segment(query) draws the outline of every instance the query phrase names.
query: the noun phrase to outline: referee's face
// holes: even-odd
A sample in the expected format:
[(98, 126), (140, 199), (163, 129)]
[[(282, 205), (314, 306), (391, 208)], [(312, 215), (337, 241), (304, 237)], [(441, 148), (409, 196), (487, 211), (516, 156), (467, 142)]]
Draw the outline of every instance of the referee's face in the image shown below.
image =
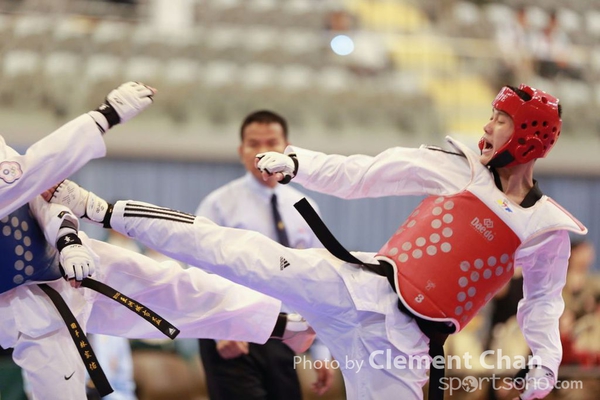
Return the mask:
[(243, 138), (239, 148), (239, 152), (240, 158), (246, 169), (253, 174), (256, 179), (263, 184), (272, 187), (278, 183), (275, 179), (263, 180), (260, 171), (254, 167), (256, 154), (270, 151), (283, 152), (288, 144), (285, 138), (282, 126), (277, 123), (260, 123), (254, 122), (245, 127), (243, 134)]

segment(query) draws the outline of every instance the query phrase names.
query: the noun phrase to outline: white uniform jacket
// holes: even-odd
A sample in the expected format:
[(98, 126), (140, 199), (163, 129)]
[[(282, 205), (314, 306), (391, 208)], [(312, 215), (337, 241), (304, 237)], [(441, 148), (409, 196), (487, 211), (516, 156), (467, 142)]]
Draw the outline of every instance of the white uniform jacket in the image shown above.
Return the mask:
[[(23, 156), (7, 145), (0, 136), (0, 218), (7, 215), (57, 183), (65, 179), (92, 159), (103, 157), (106, 152), (106, 147), (99, 129), (91, 115), (84, 114), (66, 124), (29, 147)], [(34, 177), (32, 180), (26, 177)]]
[[(56, 218), (59, 209), (68, 210), (61, 206), (48, 204), (37, 195), (69, 176), (92, 159), (105, 156), (106, 148), (101, 133), (92, 117), (86, 114), (71, 121), (29, 147), (25, 155), (21, 155), (5, 143), (4, 139), (0, 137), (0, 218), (5, 218), (14, 211), (30, 202), (32, 214), (44, 222), (43, 232), (49, 243), (54, 244), (62, 218)], [(0, 315), (2, 319), (0, 330), (0, 344), (4, 347), (13, 347), (16, 336), (14, 332), (26, 332), (34, 336), (40, 335), (55, 329), (64, 324), (62, 320), (52, 317), (56, 313), (46, 298), (41, 298), (25, 290), (22, 296), (7, 294), (0, 297)], [(19, 269), (26, 277), (29, 271), (25, 265), (21, 268), (6, 264), (6, 260), (0, 266), (0, 279), (14, 279), (15, 268)], [(14, 237), (23, 242), (23, 247), (27, 249), (27, 232), (24, 228), (34, 229), (18, 221), (20, 225), (10, 232), (10, 236), (2, 240), (8, 240)], [(25, 310), (38, 309), (38, 313), (32, 314)], [(26, 251), (22, 256), (27, 259)]]

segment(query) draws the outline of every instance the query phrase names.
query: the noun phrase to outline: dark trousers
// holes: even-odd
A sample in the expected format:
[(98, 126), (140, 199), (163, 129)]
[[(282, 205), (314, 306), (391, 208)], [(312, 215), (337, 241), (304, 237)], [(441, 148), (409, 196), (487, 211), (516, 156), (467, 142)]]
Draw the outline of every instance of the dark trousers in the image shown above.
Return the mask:
[(216, 341), (209, 339), (200, 339), (200, 353), (205, 372), (209, 396), (211, 400), (302, 400), (301, 388), (297, 373), (294, 367), (293, 358), (295, 354), (290, 348), (279, 340), (270, 340), (263, 345), (249, 343), (249, 354), (232, 359), (223, 359), (216, 350)]

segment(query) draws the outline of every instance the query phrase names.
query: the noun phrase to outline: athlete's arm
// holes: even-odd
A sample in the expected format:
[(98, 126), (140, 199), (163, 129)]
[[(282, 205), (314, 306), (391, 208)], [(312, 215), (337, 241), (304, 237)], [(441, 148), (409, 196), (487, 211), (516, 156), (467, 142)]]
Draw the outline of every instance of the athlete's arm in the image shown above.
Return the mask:
[(272, 161), (265, 157), (271, 153), (265, 153), (257, 162), (257, 166), (263, 170), (271, 168), (270, 173), (283, 171), (283, 175), (293, 177), (294, 181), (309, 189), (345, 198), (379, 197), (397, 195), (418, 195), (454, 192), (460, 190), (467, 184), (471, 174), (466, 159), (459, 155), (423, 146), (419, 148), (405, 148), (399, 147), (391, 148), (375, 156), (359, 155), (346, 156), (338, 155), (329, 155), (289, 145), (285, 154), (294, 154), (294, 157), (282, 158)]
[(81, 281), (94, 273), (95, 268), (95, 264), (93, 256), (89, 249), (84, 246), (78, 235), (79, 222), (76, 216), (65, 206), (58, 204), (51, 204), (47, 202), (40, 196), (37, 196), (29, 203), (32, 213), (38, 222), (44, 233), (46, 240), (55, 247), (59, 252), (59, 257), (60, 267), (63, 274), (64, 278), (72, 282), (72, 286), (78, 286)]
[(550, 370), (556, 376), (562, 357), (562, 350), (559, 332), (559, 319), (564, 309), (564, 302), (562, 298), (562, 290), (566, 281), (567, 265), (570, 252), (570, 243), (568, 233), (564, 231), (555, 231), (533, 239), (532, 243), (526, 244), (525, 255), (521, 261), (518, 257), (516, 261), (522, 265), (524, 281), (523, 285), (524, 297), (518, 305), (517, 318), (522, 331), (535, 359), (532, 364), (540, 364)]
[(66, 178), (92, 159), (104, 156), (107, 151), (101, 134), (117, 123), (127, 121), (145, 108), (151, 103), (154, 90), (143, 85), (131, 82), (111, 91), (103, 104), (96, 110), (79, 116), (29, 147), (25, 154), (21, 155), (5, 144), (4, 140), (0, 137), (0, 218), (15, 210), (48, 188)]

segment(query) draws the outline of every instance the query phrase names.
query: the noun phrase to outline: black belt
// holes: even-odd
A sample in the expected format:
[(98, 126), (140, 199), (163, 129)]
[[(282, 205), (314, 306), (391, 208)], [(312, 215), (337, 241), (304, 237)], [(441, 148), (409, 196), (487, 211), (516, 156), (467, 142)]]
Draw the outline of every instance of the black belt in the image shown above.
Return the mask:
[(180, 332), (181, 331), (149, 308), (121, 293), (109, 286), (96, 280), (90, 278), (86, 278), (82, 281), (81, 286), (94, 290), (112, 299), (121, 305), (126, 307), (146, 320), (165, 335), (171, 339), (175, 339)]
[[(378, 264), (373, 264), (365, 263), (356, 258), (346, 249), (342, 246), (327, 227), (314, 209), (304, 197), (294, 205), (294, 206), (303, 217), (319, 240), (330, 253), (341, 260), (350, 263), (359, 265), (372, 272), (382, 276), (386, 277), (393, 290), (397, 293), (395, 285), (395, 273), (393, 267), (388, 263), (380, 259)], [(430, 339), (429, 354), (433, 360), (440, 356), (444, 357), (444, 350), (443, 346), (448, 336), (455, 331), (455, 328), (442, 322), (426, 320), (415, 315), (398, 298), (398, 309), (402, 312), (414, 318), (421, 331)], [(444, 394), (441, 384), (441, 380), (445, 375), (445, 368), (437, 368), (432, 364), (433, 368), (430, 368), (430, 380), (428, 396), (428, 400), (443, 400)]]
[[(46, 284), (37, 284), (48, 296), (52, 301), (65, 323), (74, 342), (82, 360), (90, 377), (101, 397), (103, 397), (113, 392), (113, 390), (104, 373), (83, 330), (60, 294), (54, 289)], [(107, 285), (90, 278), (86, 278), (81, 282), (81, 286), (94, 290), (114, 300), (118, 303), (128, 308), (149, 322), (168, 337), (174, 339), (180, 332), (179, 330), (159, 315), (140, 303), (126, 296)]]
[(61, 295), (54, 289), (46, 284), (37, 284), (48, 296), (54, 304), (66, 325), (89, 375), (100, 395), (103, 397), (113, 392), (112, 388), (106, 377), (84, 332)]

